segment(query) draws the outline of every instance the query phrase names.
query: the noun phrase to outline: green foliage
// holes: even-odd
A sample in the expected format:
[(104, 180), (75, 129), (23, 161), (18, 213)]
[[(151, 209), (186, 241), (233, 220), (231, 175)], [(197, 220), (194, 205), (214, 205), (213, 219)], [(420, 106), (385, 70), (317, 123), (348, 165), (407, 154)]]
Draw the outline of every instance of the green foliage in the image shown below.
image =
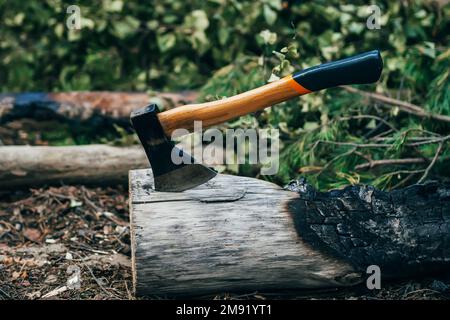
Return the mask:
[(191, 1), (169, 0), (149, 2), (113, 0), (91, 1), (83, 0), (75, 2), (81, 9), (82, 30), (69, 30), (66, 26), (66, 20), (70, 15), (66, 13), (67, 6), (76, 4), (70, 1), (52, 0), (11, 1), (0, 0), (0, 17), (2, 24), (0, 31), (0, 80), (2, 92), (11, 91), (105, 90), (141, 90), (167, 88), (173, 90), (195, 88), (203, 84), (213, 71), (232, 62), (242, 53), (253, 53), (257, 49), (255, 35), (262, 30), (278, 23), (281, 4), (281, 0), (247, 1), (227, 0)]
[[(303, 68), (376, 48), (381, 49), (385, 65), (381, 81), (376, 85), (361, 86), (360, 90), (373, 91), (421, 106), (433, 113), (450, 115), (449, 79), (449, 5), (441, 1), (376, 1), (382, 13), (380, 30), (370, 30), (365, 26), (369, 14), (366, 1), (343, 2), (336, 0), (297, 1), (267, 0), (258, 1), (244, 0), (160, 0), (149, 3), (123, 0), (77, 1), (82, 13), (82, 31), (70, 30), (65, 26), (66, 9), (71, 3), (60, 0), (0, 1), (0, 80), (2, 92), (21, 91), (109, 90), (181, 90), (201, 87), (202, 100), (213, 100), (248, 90)], [(411, 147), (411, 143), (447, 136), (450, 130), (448, 123), (422, 118), (402, 112), (396, 107), (387, 108), (358, 95), (337, 88), (308, 95), (232, 122), (228, 126), (280, 128), (282, 141), (281, 167), (277, 177), (265, 177), (281, 184), (305, 174), (320, 190), (361, 182), (387, 188), (418, 182), (430, 162), (376, 166), (367, 170), (356, 170), (357, 166), (371, 161), (413, 158), (433, 158), (439, 146), (439, 141)], [(447, 139), (428, 177), (437, 172), (443, 177), (449, 177), (450, 173), (445, 163), (450, 155)], [(239, 173), (253, 175), (255, 170), (241, 165)], [(121, 143), (129, 143), (128, 138), (118, 130)]]
[[(376, 48), (381, 49), (385, 67), (381, 81), (377, 85), (361, 86), (363, 90), (377, 92), (422, 106), (430, 112), (449, 115), (449, 60), (448, 35), (445, 31), (448, 25), (442, 15), (448, 14), (448, 8), (438, 8), (419, 2), (410, 2), (404, 4), (393, 2), (378, 3), (383, 14), (381, 31), (365, 29), (366, 6), (350, 4), (344, 5), (317, 2), (292, 6), (294, 31), (286, 27), (261, 32), (259, 64), (247, 57), (248, 64), (234, 63), (225, 68), (228, 73), (218, 72), (203, 88), (204, 98), (209, 99), (213, 93), (220, 97), (230, 95), (254, 87), (264, 79), (272, 80), (309, 66)], [(305, 96), (300, 99), (282, 104), (256, 115), (258, 127), (272, 126), (280, 129), (283, 134), (283, 146), (280, 171), (276, 177), (266, 177), (279, 183), (284, 183), (301, 175), (306, 175), (309, 181), (320, 189), (336, 188), (355, 183), (369, 183), (381, 188), (389, 188), (402, 186), (419, 181), (426, 171), (439, 147), (439, 142), (425, 142), (449, 135), (449, 124), (429, 120), (399, 112), (398, 108), (382, 108), (374, 102), (338, 89), (331, 89), (326, 91)], [(440, 172), (440, 178), (448, 177), (450, 172), (445, 165), (450, 155), (446, 139), (433, 167), (434, 172)], [(389, 163), (362, 170), (356, 166), (382, 160), (394, 160), (406, 158), (427, 159), (425, 163)], [(246, 77), (238, 85), (234, 84), (239, 76), (249, 74), (252, 69), (252, 77)], [(414, 141), (424, 141), (423, 145), (409, 146)], [(244, 166), (239, 173), (247, 174)]]

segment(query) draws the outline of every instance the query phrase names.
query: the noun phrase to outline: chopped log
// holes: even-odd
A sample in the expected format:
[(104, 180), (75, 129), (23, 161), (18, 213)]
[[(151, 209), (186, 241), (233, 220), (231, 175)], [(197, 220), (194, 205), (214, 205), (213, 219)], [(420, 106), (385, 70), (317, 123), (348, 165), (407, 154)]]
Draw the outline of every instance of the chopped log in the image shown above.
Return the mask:
[(177, 93), (156, 93), (152, 94), (142, 93), (110, 92), (78, 92), (56, 93), (31, 93), (9, 94), (0, 94), (0, 124), (14, 119), (27, 117), (30, 118), (45, 118), (54, 117), (86, 121), (99, 116), (128, 122), (131, 112), (148, 104), (153, 102), (166, 109), (172, 108), (176, 106), (194, 102), (197, 98), (197, 93), (193, 91), (188, 91)]
[(198, 296), (228, 292), (271, 292), (288, 289), (303, 289), (350, 286), (366, 281), (366, 267), (374, 264), (380, 266), (382, 277), (400, 277), (447, 270), (450, 262), (450, 187), (434, 183), (414, 186), (391, 192), (383, 192), (367, 186), (354, 186), (324, 193), (318, 192), (304, 181), (293, 182), (285, 190), (271, 183), (257, 179), (219, 174), (209, 182), (196, 188), (179, 193), (154, 192), (151, 170), (135, 170), (130, 172), (130, 208), (133, 280), (137, 296)]
[(149, 164), (145, 154), (140, 146), (123, 148), (104, 145), (87, 145), (81, 146), (48, 147), (44, 146), (4, 146), (0, 147), (0, 189), (6, 189), (35, 187), (50, 184), (77, 184), (96, 185), (127, 184), (128, 171), (132, 169), (147, 168)]

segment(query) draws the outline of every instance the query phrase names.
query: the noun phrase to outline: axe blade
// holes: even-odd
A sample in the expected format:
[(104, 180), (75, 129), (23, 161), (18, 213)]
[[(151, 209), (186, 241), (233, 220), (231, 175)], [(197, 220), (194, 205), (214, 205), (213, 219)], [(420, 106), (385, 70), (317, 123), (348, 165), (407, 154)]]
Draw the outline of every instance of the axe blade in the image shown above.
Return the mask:
[(155, 176), (154, 180), (155, 184), (155, 190), (167, 192), (180, 192), (185, 190), (190, 189), (205, 183), (211, 179), (216, 176), (216, 172), (200, 164), (193, 163), (191, 164), (180, 166), (178, 168), (161, 175)]
[(175, 147), (173, 143), (167, 138), (157, 116), (158, 108), (154, 103), (141, 109), (134, 111), (131, 115), (131, 122), (139, 138), (151, 165), (153, 173), (155, 190), (167, 192), (180, 192), (200, 185), (208, 181), (217, 174), (215, 171), (198, 163), (190, 155)]

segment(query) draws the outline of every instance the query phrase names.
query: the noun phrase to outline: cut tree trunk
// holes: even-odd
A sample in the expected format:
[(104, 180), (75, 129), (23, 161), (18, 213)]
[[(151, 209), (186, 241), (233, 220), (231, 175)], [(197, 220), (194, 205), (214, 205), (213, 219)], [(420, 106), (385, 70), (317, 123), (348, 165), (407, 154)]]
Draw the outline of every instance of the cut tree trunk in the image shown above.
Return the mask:
[(395, 278), (447, 270), (450, 262), (450, 187), (434, 183), (414, 186), (391, 192), (383, 192), (368, 186), (354, 186), (321, 194), (303, 181), (293, 182), (285, 189), (268, 182), (251, 178), (225, 175), (219, 175), (204, 185), (179, 193), (154, 192), (151, 170), (135, 170), (130, 172), (130, 209), (133, 277), (136, 294), (140, 296), (197, 296), (230, 292), (271, 292), (288, 289), (303, 289), (351, 286), (365, 281), (368, 276), (366, 272), (368, 265), (380, 266), (382, 278)]
[(32, 146), (0, 146), (0, 190), (26, 187), (36, 187), (48, 184), (81, 184), (92, 185), (127, 184), (128, 170), (149, 167), (148, 161), (144, 152), (140, 146), (123, 148), (104, 145), (88, 145), (84, 146), (44, 147)]

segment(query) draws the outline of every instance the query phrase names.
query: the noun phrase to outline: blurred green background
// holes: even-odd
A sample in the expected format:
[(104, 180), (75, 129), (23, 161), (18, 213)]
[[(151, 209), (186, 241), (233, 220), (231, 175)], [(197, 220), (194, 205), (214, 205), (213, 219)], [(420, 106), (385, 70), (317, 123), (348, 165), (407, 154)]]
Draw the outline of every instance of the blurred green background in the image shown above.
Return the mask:
[[(414, 104), (433, 114), (450, 115), (449, 74), (450, 57), (449, 36), (450, 7), (447, 1), (373, 1), (381, 10), (380, 29), (369, 30), (365, 24), (370, 14), (366, 1), (199, 0), (191, 1), (170, 0), (145, 2), (113, 0), (95, 1), (0, 1), (0, 83), (2, 92), (98, 90), (125, 91), (177, 91), (189, 89), (200, 90), (202, 100), (212, 100), (254, 88), (265, 83), (272, 77), (283, 76), (306, 67), (373, 49), (381, 49), (385, 65), (382, 77), (377, 85), (358, 86), (362, 91), (379, 93), (389, 97)], [(434, 178), (446, 179), (450, 176), (448, 147), (450, 123), (405, 113), (395, 106), (386, 106), (361, 95), (336, 88), (303, 97), (229, 123), (230, 127), (273, 127), (281, 130), (282, 149), (279, 175), (263, 177), (281, 184), (303, 175), (318, 188), (327, 189), (358, 183), (368, 183), (387, 189)], [(66, 27), (67, 7), (73, 3), (81, 8), (81, 30), (70, 30)], [(245, 175), (258, 176), (257, 167), (243, 166), (223, 169)], [(386, 164), (361, 169), (356, 167), (378, 160), (392, 160)], [(401, 163), (400, 159), (422, 159), (422, 163)], [(426, 141), (418, 145), (410, 145), (419, 141)]]

